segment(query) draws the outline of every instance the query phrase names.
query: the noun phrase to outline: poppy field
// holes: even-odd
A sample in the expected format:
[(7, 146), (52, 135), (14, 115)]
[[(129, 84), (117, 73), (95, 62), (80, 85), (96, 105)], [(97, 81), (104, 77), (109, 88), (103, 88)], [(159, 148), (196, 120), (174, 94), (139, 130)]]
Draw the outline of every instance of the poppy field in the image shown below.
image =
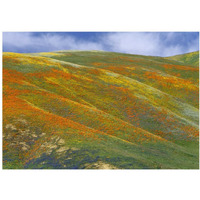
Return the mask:
[(100, 51), (59, 51), (55, 52), (31, 53), (17, 53), (3, 52), (3, 169), (9, 169), (199, 169), (199, 52), (170, 57), (155, 57)]

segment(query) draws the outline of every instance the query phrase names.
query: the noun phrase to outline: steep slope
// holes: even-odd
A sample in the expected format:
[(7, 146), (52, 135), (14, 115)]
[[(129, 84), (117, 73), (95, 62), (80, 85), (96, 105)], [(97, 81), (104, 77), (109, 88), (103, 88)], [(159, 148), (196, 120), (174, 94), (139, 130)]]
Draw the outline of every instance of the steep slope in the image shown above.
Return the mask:
[(169, 59), (182, 62), (182, 63), (190, 65), (199, 67), (199, 51), (195, 51), (197, 52), (193, 52), (179, 55), (168, 57), (166, 58)]
[(198, 168), (198, 68), (182, 64), (176, 61), (172, 61), (165, 58), (140, 56), (96, 51), (64, 51), (59, 52), (31, 54), (3, 53), (3, 110), (4, 118), (3, 122), (4, 168), (101, 168), (105, 165), (109, 168)]

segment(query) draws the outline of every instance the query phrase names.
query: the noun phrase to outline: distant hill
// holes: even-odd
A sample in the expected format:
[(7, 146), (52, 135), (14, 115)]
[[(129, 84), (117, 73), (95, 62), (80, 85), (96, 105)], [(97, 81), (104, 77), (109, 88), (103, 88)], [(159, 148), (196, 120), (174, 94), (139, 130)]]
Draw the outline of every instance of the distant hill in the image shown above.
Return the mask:
[(199, 68), (199, 51), (195, 51), (197, 52), (186, 53), (186, 54), (179, 55), (168, 57), (166, 58), (169, 59), (170, 59), (182, 62), (182, 63), (194, 66), (198, 66)]
[[(178, 60), (173, 57), (167, 58), (126, 54), (100, 51), (62, 51), (58, 52), (46, 52), (33, 54), (3, 53), (3, 168), (8, 169), (20, 168), (25, 169), (144, 169), (195, 169), (199, 168), (199, 69), (191, 64)], [(193, 56), (190, 62), (197, 63), (197, 56)], [(192, 56), (183, 54), (183, 58)]]

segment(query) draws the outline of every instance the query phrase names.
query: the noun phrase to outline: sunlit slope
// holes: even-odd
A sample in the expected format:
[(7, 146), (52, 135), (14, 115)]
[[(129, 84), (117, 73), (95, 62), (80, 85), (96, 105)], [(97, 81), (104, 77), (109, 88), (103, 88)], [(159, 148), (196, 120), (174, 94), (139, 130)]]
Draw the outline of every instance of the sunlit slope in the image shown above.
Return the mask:
[[(4, 94), (3, 98), (4, 130), (4, 168), (137, 168), (198, 168), (198, 81), (197, 70), (191, 66), (180, 65), (174, 61), (166, 61), (162, 58), (138, 56), (104, 52), (56, 52), (52, 53), (26, 54), (3, 53), (3, 88)], [(176, 82), (170, 81), (170, 87), (166, 89), (167, 85), (162, 85), (162, 81), (155, 78), (150, 78), (142, 71), (157, 73), (164, 80), (176, 78)], [(180, 81), (187, 81), (182, 89)], [(191, 94), (189, 99), (184, 92)], [(181, 75), (175, 76), (175, 71)], [(176, 88), (176, 92), (172, 91)]]
[(183, 63), (194, 66), (199, 67), (199, 51), (195, 51), (197, 52), (193, 52), (185, 54), (179, 55), (168, 57), (166, 58), (169, 59), (182, 62)]
[(167, 60), (166, 58), (134, 55), (114, 53), (108, 52), (96, 51), (90, 52), (84, 51), (80, 52), (74, 51), (61, 51), (63, 52), (45, 53), (41, 53), (40, 55), (46, 56), (67, 62), (75, 64), (88, 66), (98, 68), (106, 69), (128, 77), (132, 78), (176, 97), (181, 101), (192, 105), (197, 108), (199, 103), (198, 96), (199, 74), (198, 75), (199, 69), (193, 66), (189, 66), (186, 64), (171, 60)]

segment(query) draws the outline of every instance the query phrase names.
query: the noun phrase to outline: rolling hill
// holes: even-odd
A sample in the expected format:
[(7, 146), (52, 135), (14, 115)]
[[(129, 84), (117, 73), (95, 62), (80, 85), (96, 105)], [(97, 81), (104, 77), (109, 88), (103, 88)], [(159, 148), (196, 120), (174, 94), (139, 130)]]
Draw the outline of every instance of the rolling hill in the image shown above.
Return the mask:
[(186, 64), (199, 67), (199, 51), (195, 51), (197, 52), (193, 52), (185, 54), (178, 55), (169, 57), (166, 58), (169, 59), (170, 59), (181, 62), (185, 64)]
[(196, 54), (186, 54), (167, 58), (126, 54), (100, 51), (60, 51), (56, 52), (49, 52), (26, 54), (3, 52), (3, 169), (10, 169), (146, 169), (199, 169), (199, 71), (198, 64), (199, 58)]

